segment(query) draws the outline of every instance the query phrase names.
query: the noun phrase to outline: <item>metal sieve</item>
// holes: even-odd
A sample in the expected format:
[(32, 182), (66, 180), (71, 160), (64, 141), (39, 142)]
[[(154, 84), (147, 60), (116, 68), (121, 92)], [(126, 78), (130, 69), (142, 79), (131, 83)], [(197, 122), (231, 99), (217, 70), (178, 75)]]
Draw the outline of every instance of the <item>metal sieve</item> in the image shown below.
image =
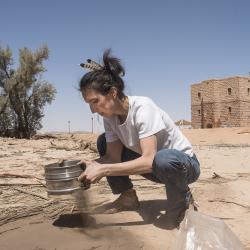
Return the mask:
[(54, 195), (66, 194), (71, 193), (84, 187), (86, 190), (86, 186), (82, 183), (77, 180), (77, 177), (84, 171), (85, 167), (83, 164), (77, 164), (81, 161), (77, 160), (65, 160), (60, 163), (55, 163), (49, 164), (44, 167), (45, 173), (45, 177), (47, 189), (48, 194), (56, 194)]

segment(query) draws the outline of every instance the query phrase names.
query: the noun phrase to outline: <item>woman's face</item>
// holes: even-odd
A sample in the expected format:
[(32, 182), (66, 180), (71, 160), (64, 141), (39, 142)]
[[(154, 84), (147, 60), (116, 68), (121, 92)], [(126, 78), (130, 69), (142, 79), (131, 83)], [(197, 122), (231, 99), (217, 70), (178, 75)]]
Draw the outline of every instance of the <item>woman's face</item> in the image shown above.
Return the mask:
[(114, 105), (114, 97), (112, 93), (113, 92), (111, 92), (106, 95), (105, 96), (98, 92), (92, 89), (86, 89), (82, 94), (85, 101), (85, 102), (89, 104), (91, 112), (93, 113), (97, 113), (102, 116), (105, 117), (109, 117), (113, 115)]

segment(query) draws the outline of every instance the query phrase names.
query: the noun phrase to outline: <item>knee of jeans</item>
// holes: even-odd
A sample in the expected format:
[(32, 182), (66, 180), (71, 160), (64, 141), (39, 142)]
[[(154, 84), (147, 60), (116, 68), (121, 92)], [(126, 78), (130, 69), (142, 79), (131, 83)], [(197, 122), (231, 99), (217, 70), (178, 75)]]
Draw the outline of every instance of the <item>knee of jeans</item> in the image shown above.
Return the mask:
[(106, 151), (106, 146), (107, 148), (106, 144), (106, 140), (105, 133), (101, 134), (99, 137), (98, 135), (97, 142), (97, 149), (99, 153), (100, 157), (101, 156), (105, 155)]

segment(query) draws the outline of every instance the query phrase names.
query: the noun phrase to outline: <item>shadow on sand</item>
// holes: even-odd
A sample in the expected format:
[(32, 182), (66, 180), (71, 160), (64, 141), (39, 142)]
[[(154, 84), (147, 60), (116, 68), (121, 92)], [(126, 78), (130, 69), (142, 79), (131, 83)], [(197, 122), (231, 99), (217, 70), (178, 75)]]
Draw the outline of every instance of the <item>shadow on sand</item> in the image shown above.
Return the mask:
[[(161, 200), (152, 200), (140, 201), (140, 207), (135, 211), (141, 216), (142, 220), (138, 221), (127, 222), (123, 222), (115, 223), (117, 222), (107, 223), (96, 223), (94, 216), (86, 213), (67, 214), (63, 214), (57, 219), (53, 223), (53, 225), (58, 227), (79, 228), (101, 228), (111, 226), (129, 226), (140, 225), (153, 224), (158, 227), (165, 229), (173, 229), (173, 227), (169, 225), (167, 221), (164, 221), (158, 225), (160, 223), (154, 223), (159, 221), (163, 211), (166, 211), (167, 200)], [(101, 211), (104, 206), (108, 207), (109, 203), (105, 205), (100, 207), (99, 206), (97, 210)], [(96, 212), (92, 214), (101, 214), (101, 212)]]

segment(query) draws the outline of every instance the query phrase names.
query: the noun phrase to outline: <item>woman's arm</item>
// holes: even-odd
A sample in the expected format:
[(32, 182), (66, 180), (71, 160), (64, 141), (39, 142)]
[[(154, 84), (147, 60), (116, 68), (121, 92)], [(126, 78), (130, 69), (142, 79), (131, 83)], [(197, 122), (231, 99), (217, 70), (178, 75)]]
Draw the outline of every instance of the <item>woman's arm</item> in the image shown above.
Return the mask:
[(111, 164), (111, 165), (116, 163), (121, 162), (121, 156), (123, 148), (123, 145), (120, 140), (118, 140), (113, 142), (107, 143), (107, 148), (104, 156), (102, 156), (99, 158), (93, 161), (87, 160), (81, 160), (80, 164), (82, 163), (86, 165), (86, 167), (84, 171), (78, 178), (79, 181), (89, 183), (89, 182), (93, 183), (98, 182), (101, 178), (105, 176), (105, 174), (102, 168), (102, 166), (106, 165), (107, 164)]
[(102, 164), (100, 167), (104, 173), (105, 176), (120, 176), (124, 175), (141, 174), (148, 173), (152, 172), (152, 163), (155, 155), (157, 151), (157, 142), (156, 137), (157, 136), (154, 135), (147, 137), (140, 140), (140, 144), (142, 152), (142, 155), (138, 158), (134, 160), (123, 162), (112, 164)]
[[(102, 177), (107, 176), (119, 176), (148, 173), (152, 172), (152, 163), (155, 155), (157, 151), (157, 144), (156, 135), (151, 136), (147, 137), (140, 140), (140, 144), (142, 152), (142, 155), (138, 158), (134, 160), (124, 162), (120, 162), (121, 160), (121, 156), (123, 145), (118, 143), (107, 144), (107, 149), (106, 156), (100, 158), (95, 161), (82, 161), (86, 163), (86, 169), (78, 178), (79, 181), (85, 181), (93, 183), (98, 182)], [(119, 163), (113, 163), (117, 161)]]

